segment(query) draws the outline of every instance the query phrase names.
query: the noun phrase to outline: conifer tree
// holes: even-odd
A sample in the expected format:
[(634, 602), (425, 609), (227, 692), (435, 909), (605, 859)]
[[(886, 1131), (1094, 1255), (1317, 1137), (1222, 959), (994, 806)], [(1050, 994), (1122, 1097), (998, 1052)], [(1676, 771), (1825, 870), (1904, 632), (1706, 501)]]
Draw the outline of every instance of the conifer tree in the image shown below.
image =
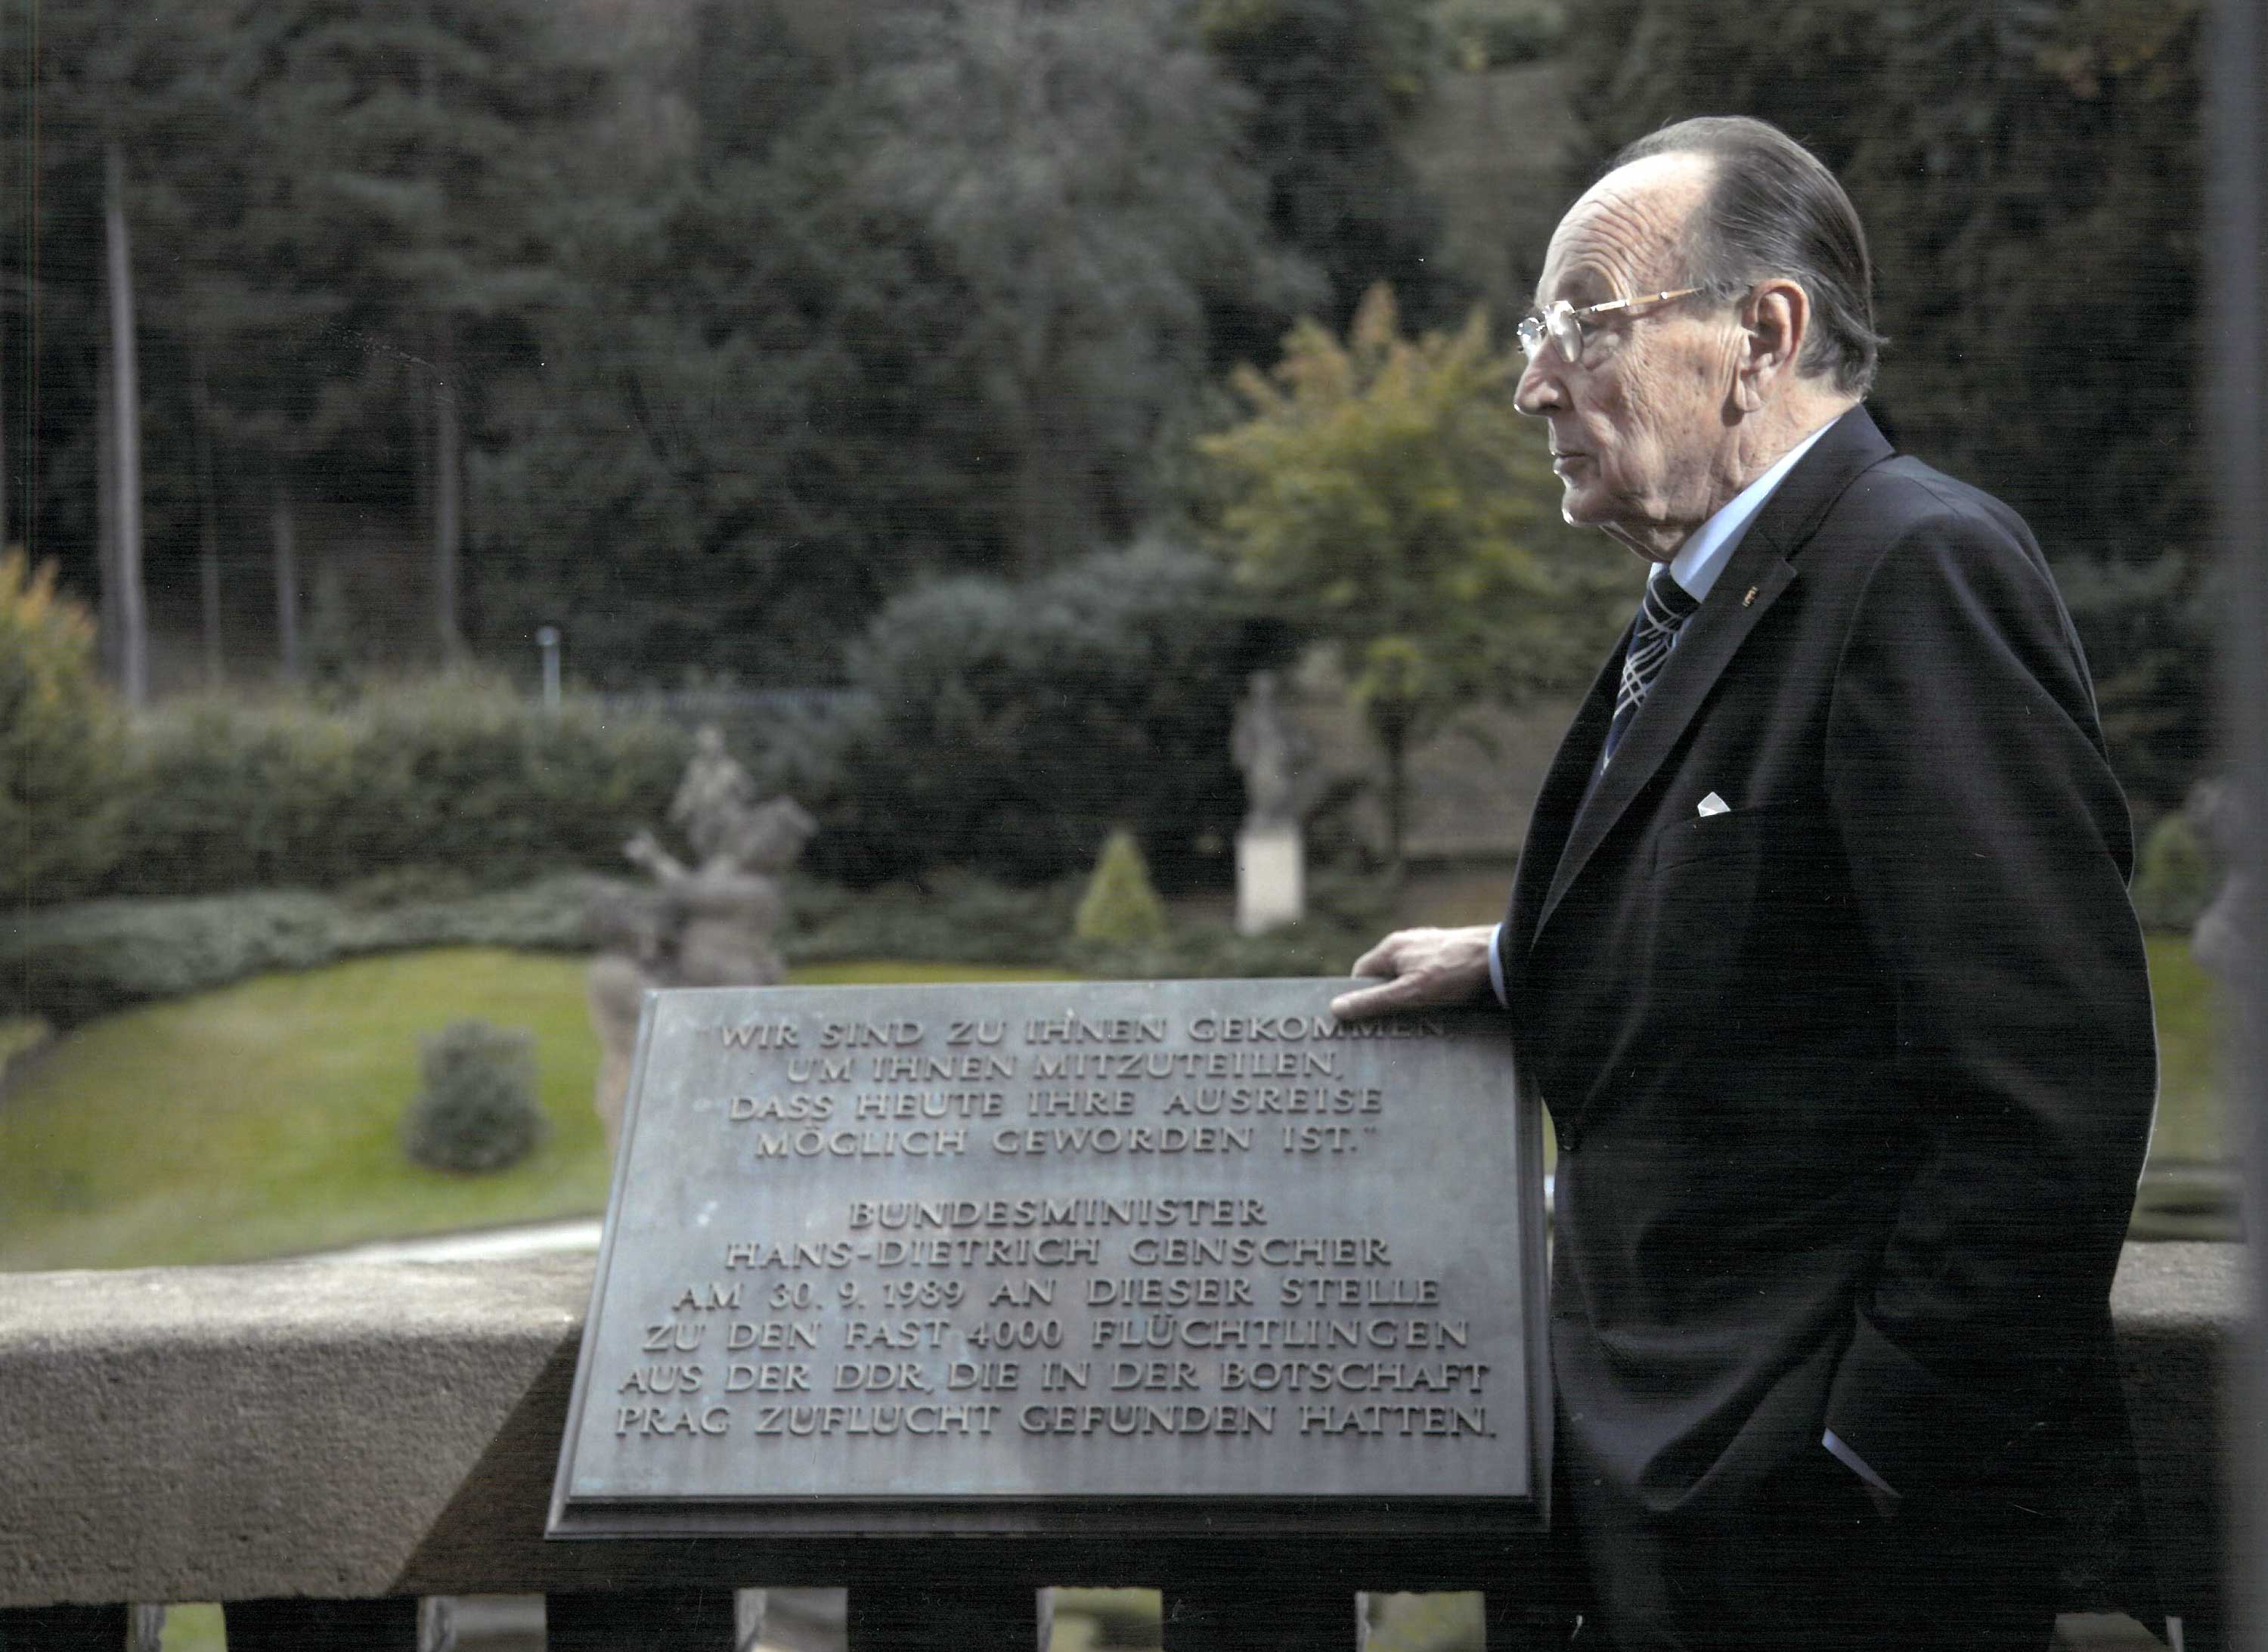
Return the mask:
[(319, 452), (396, 477), (410, 471), (430, 525), (432, 635), (445, 657), (462, 649), (462, 476), (468, 433), (482, 418), (492, 377), (534, 365), (535, 316), (562, 299), (553, 242), (561, 203), (556, 160), (600, 83), (596, 69), (569, 52), (536, 0), (261, 0), (239, 9), (226, 70), (231, 91), (257, 114), (257, 157), (237, 230), (250, 279), (217, 282), (207, 317), (217, 332), (270, 343), (222, 396), (241, 431), (268, 449), (280, 554), (299, 464)]
[(1030, 574), (1129, 531), (1139, 513), (1138, 472), (1165, 412), (1192, 391), (1206, 363), (1206, 298), (1236, 291), (1297, 299), (1312, 291), (1266, 236), (1260, 181), (1241, 156), (1235, 99), (1179, 7), (1167, 0), (1083, 0), (1046, 6), (1012, 0), (956, 0), (911, 11), (872, 80), (877, 140), (859, 182), (876, 198), (916, 215), (976, 299), (993, 416), (1005, 421), (1012, 461), (1010, 532), (1015, 568)]
[(1105, 840), (1074, 916), (1074, 937), (1080, 941), (1108, 946), (1155, 945), (1166, 939), (1168, 928), (1167, 911), (1152, 884), (1138, 842), (1131, 832), (1121, 828), (1113, 830)]

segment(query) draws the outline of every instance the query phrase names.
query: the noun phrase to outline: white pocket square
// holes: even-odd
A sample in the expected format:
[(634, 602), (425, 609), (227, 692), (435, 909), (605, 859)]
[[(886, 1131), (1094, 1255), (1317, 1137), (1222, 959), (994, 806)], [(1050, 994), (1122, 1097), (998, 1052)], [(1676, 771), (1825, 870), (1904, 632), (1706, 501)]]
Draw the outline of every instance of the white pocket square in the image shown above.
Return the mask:
[(1712, 791), (1697, 804), (1697, 813), (1700, 817), (1705, 818), (1730, 812), (1730, 806), (1715, 792)]

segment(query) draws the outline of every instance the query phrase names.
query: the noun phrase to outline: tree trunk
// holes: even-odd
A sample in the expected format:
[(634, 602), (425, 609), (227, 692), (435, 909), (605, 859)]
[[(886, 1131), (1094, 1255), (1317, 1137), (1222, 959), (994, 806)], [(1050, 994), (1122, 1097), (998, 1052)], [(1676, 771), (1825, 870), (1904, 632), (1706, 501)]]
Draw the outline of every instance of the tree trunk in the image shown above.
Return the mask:
[(1395, 710), (1381, 712), (1374, 703), (1372, 712), (1373, 728), (1385, 758), (1388, 866), (1398, 874), (1402, 867), (1407, 810), (1407, 772), (1410, 726), (1409, 719)]
[(288, 483), (280, 473), (275, 481), (271, 513), (271, 526), (277, 609), (277, 634), (281, 670), (286, 680), (297, 682), (301, 675), (298, 616), (300, 605), (293, 514)]
[(96, 387), (97, 448), (96, 504), (99, 654), (103, 673), (115, 679), (122, 657), (120, 643), (120, 589), (116, 506), (118, 499), (114, 381), (110, 368), (111, 351), (106, 336), (98, 343)]
[(205, 673), (209, 686), (220, 687), (225, 673), (221, 626), (221, 588), (217, 505), (213, 463), (211, 406), (202, 348), (192, 348), (193, 430), (197, 486), (201, 510), (200, 546), (200, 577)]
[(1016, 572), (1023, 579), (1035, 578), (1091, 548), (1097, 535), (1094, 452), (1079, 442), (1091, 427), (1079, 417), (1066, 398), (1042, 393), (1024, 421), (1016, 463), (1013, 536)]
[[(460, 601), (462, 528), (461, 409), (454, 357), (453, 320), (445, 313), (436, 318), (434, 331), (433, 442), (430, 478), (432, 498), (434, 601), (441, 655), (446, 663), (459, 660), (464, 651)], [(429, 46), (421, 63), (421, 95), (437, 122), (440, 100), (438, 60)], [(431, 151), (426, 156), (428, 177), (439, 193), (441, 186)]]
[(1094, 530), (1093, 422), (1079, 417), (1079, 397), (1064, 387), (1059, 341), (1063, 331), (1058, 313), (1052, 311), (1035, 323), (1020, 374), (1020, 413), (1010, 531), (1017, 575), (1032, 579), (1087, 549)]
[(464, 645), (460, 614), (460, 593), (462, 525), (461, 487), (462, 477), (461, 432), (450, 324), (445, 318), (437, 330), (437, 372), (434, 391), (434, 441), (432, 469), (434, 550), (433, 575), (439, 641), (444, 660), (453, 661), (462, 656)]
[(123, 202), (124, 181), (122, 151), (114, 140), (106, 154), (106, 218), (116, 493), (115, 521), (121, 687), (129, 707), (141, 707), (148, 698), (147, 626), (143, 587), (139, 409), (129, 253)]

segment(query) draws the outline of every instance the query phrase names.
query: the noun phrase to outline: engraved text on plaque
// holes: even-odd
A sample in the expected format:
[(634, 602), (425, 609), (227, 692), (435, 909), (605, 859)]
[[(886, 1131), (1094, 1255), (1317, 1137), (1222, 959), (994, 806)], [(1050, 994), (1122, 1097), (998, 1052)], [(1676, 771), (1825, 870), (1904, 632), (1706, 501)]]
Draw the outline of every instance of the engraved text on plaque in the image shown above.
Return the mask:
[(1516, 1105), (1500, 1020), (1461, 1013), (1340, 1025), (1326, 1007), (1341, 982), (1268, 981), (682, 991), (655, 995), (647, 1014), (552, 1515), (553, 1533), (1020, 1530), (1069, 1499), (1099, 1519), (1208, 1527), (1228, 1508), (1288, 1508), (1356, 1530), (1423, 1530), (1485, 1506), (1516, 1514), (1535, 1505), (1542, 1453), (1541, 1220), (1536, 1121)]

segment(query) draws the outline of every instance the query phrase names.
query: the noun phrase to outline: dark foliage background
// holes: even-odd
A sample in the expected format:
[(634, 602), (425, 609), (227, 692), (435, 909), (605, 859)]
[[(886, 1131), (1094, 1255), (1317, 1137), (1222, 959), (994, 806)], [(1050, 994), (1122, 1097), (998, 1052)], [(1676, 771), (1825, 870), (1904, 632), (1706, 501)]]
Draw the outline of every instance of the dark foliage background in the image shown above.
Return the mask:
[(1844, 181), (1868, 227), (1877, 269), (1879, 324), (1889, 337), (1874, 401), (1900, 445), (2008, 500), (2027, 518), (2050, 556), (2089, 650), (2109, 736), (2126, 784), (2149, 808), (2169, 807), (2210, 756), (2207, 550), (2211, 505), (2198, 419), (2202, 8), (2191, 0), (1837, 0), (1737, 8), (1653, 0), (1607, 0), (1568, 35), (1568, 63), (1586, 139), (1567, 182), (1584, 183), (1624, 142), (1686, 114), (1738, 111), (1773, 121), (1815, 149)]
[[(864, 708), (824, 775), (784, 735), (750, 758), (840, 800), (822, 842), (843, 877), (892, 878), (940, 845), (1026, 880), (1082, 867), (1112, 821), (1135, 825), (1162, 881), (1193, 875), (1235, 792), (1217, 741), (1235, 675), (1270, 652), (1234, 597), (1176, 563), (1150, 587), (1116, 572), (1138, 541), (1207, 545), (1222, 499), (1191, 443), (1240, 416), (1223, 379), (1239, 360), (1270, 365), (1299, 316), (1342, 333), (1364, 291), (1390, 282), (1411, 329), (1453, 325), (1484, 300), (1505, 337), (1552, 214), (1628, 137), (1688, 113), (1746, 111), (1785, 124), (1845, 178), (1873, 231), (1888, 350), (1877, 403), (1903, 445), (2015, 503), (2048, 547), (2092, 653), (2117, 763), (2146, 815), (2170, 808), (2207, 760), (2205, 501), (2198, 428), (2198, 0), (115, 0), (0, 14), (0, 118), (9, 139), (0, 240), (0, 543), (22, 542), (102, 616), (105, 670), (120, 670), (122, 572), (106, 224), (130, 237), (145, 569), (160, 690), (270, 682), (347, 697), (372, 675), (476, 658), (533, 688), (537, 629), (561, 627), (570, 683), (618, 691), (720, 683), (856, 691)], [(273, 855), (211, 841), (230, 877), (269, 875)]]

